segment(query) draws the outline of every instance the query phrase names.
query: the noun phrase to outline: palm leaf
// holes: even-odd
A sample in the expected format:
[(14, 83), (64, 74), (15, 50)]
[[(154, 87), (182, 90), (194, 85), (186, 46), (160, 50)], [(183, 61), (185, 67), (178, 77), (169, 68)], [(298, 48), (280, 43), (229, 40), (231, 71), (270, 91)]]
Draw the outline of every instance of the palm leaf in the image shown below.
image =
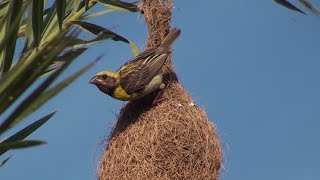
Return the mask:
[[(45, 116), (38, 120), (26, 127), (21, 130), (8, 138), (1, 143), (6, 143), (20, 141), (24, 139), (40, 127), (50, 119), (56, 112), (56, 111)], [(0, 150), (0, 155), (4, 154), (7, 150), (3, 149), (4, 150)]]
[(96, 0), (100, 3), (107, 6), (108, 7), (115, 10), (126, 11), (136, 12), (140, 10), (139, 9), (138, 6), (134, 3), (130, 3), (122, 1), (116, 0)]
[(0, 162), (0, 168), (5, 165), (7, 161), (11, 158), (11, 156), (9, 157), (4, 160)]
[[(0, 76), (0, 115), (5, 113), (6, 117), (1, 118), (0, 127), (0, 136), (8, 132), (9, 129), (15, 130), (16, 125), (25, 119), (66, 87), (91, 67), (100, 57), (55, 84), (54, 83), (63, 72), (75, 59), (86, 51), (89, 45), (95, 44), (107, 39), (129, 43), (132, 47), (136, 47), (131, 41), (118, 34), (100, 26), (90, 23), (84, 22), (83, 20), (99, 16), (121, 9), (126, 9), (132, 11), (137, 11), (135, 4), (127, 3), (118, 0), (104, 1), (104, 5), (108, 4), (108, 9), (97, 12), (88, 12), (98, 1), (80, 0), (56, 0), (48, 7), (45, 6), (46, 0), (2, 0), (0, 3)], [(44, 143), (43, 141), (33, 140), (25, 140), (25, 138), (35, 131), (51, 118), (55, 112), (53, 112), (37, 120), (33, 123), (13, 134), (0, 143), (0, 156), (9, 150), (36, 146)], [(79, 28), (70, 30), (75, 25), (97, 36), (88, 40), (79, 38)], [(23, 49), (18, 53), (16, 43), (19, 37), (24, 45)], [(0, 162), (0, 167), (8, 161), (10, 157)]]
[(56, 7), (58, 20), (59, 28), (62, 29), (62, 26), (65, 14), (66, 6), (66, 1), (64, 0), (58, 0), (60, 1), (56, 1)]
[(24, 140), (26, 141), (22, 141), (6, 142), (7, 143), (1, 142), (0, 145), (0, 151), (6, 151), (10, 150), (15, 149), (27, 148), (40, 145), (45, 144), (45, 142), (44, 141), (32, 140)]
[(302, 4), (304, 6), (316, 15), (319, 16), (320, 14), (320, 12), (314, 7), (316, 6), (314, 6), (307, 0), (298, 0), (300, 4)]
[(19, 28), (19, 24), (20, 20), (22, 17), (22, 11), (23, 13), (22, 4), (23, 4), (21, 0), (11, 0), (8, 7), (6, 20), (7, 21), (0, 23), (4, 25), (1, 29), (0, 35), (0, 39), (2, 39), (3, 40), (7, 35), (8, 39), (7, 38), (5, 42), (6, 42), (4, 47), (1, 47), (0, 52), (0, 60), (1, 64), (0, 75), (4, 75), (9, 69), (11, 66), (12, 61), (15, 50), (17, 35)]
[[(0, 96), (0, 102), (4, 102), (0, 104), (0, 114), (15, 101), (24, 91), (28, 87), (41, 75), (44, 70), (48, 68), (55, 58), (67, 45), (66, 43), (60, 43), (60, 41), (63, 37), (65, 32), (60, 34), (60, 37), (58, 37), (50, 44), (46, 44), (37, 49), (37, 53), (33, 53), (24, 61), (19, 62), (13, 67), (11, 71), (6, 74), (0, 81), (0, 94), (3, 96)], [(15, 88), (19, 86), (21, 88)]]
[(82, 21), (74, 21), (70, 22), (78, 26), (84, 30), (85, 30), (95, 35), (99, 36), (99, 39), (106, 39), (110, 38), (115, 41), (122, 41), (128, 43), (129, 43), (129, 40), (121, 36), (116, 33), (112, 32), (112, 31), (100, 26), (90, 23)]
[(301, 10), (289, 2), (290, 1), (284, 0), (272, 0), (275, 2), (289, 9), (299, 12), (303, 14), (307, 14)]

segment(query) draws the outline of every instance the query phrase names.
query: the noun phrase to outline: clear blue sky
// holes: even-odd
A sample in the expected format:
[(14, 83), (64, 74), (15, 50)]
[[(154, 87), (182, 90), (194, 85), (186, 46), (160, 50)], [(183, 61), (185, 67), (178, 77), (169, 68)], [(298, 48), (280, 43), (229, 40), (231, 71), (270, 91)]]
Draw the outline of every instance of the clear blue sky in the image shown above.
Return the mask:
[[(217, 126), (224, 148), (224, 170), (221, 175), (223, 180), (255, 179), (264, 180), (276, 179), (283, 180), (320, 179), (320, 144), (319, 140), (320, 134), (320, 63), (319, 59), (320, 51), (320, 18), (311, 14), (307, 16), (292, 12), (274, 3), (270, 0), (265, 1), (249, 0), (238, 0), (210, 1), (176, 1), (172, 25), (182, 29), (182, 34), (174, 46), (174, 65), (182, 83), (200, 106), (204, 107), (209, 116)], [(108, 135), (116, 119), (116, 115), (123, 102), (115, 100), (101, 93), (88, 82), (93, 75), (104, 69), (116, 69), (132, 56), (129, 45), (118, 42), (108, 41), (93, 47), (67, 70), (66, 75), (83, 65), (99, 54), (106, 53), (104, 59), (29, 119), (23, 126), (52, 111), (59, 109), (59, 113), (36, 133), (29, 138), (49, 141), (47, 145), (31, 149), (10, 152), (13, 156), (5, 167), (0, 169), (0, 179), (5, 180), (31, 179), (40, 180), (95, 179), (97, 162), (104, 148), (102, 142)], [(94, 20), (97, 24), (108, 27), (132, 40), (142, 49), (146, 38), (146, 28), (141, 15), (133, 14), (114, 13)]]

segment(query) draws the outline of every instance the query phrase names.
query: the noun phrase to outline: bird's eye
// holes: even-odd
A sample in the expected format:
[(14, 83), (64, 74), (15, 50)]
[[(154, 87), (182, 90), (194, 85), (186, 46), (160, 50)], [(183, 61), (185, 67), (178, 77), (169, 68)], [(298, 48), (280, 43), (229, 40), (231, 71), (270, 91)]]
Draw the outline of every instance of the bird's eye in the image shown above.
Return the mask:
[(104, 79), (107, 79), (107, 75), (102, 75), (103, 80)]

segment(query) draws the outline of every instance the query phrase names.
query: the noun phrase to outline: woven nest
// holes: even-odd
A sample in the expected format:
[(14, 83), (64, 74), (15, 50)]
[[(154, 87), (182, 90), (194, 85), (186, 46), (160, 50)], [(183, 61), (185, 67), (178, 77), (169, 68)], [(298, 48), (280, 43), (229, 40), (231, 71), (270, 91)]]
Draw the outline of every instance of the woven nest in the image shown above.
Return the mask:
[(121, 111), (118, 121), (109, 139), (109, 143), (103, 156), (102, 156), (98, 170), (99, 179), (104, 180), (110, 179), (114, 180), (119, 179), (196, 179), (219, 179), (222, 155), (222, 151), (219, 139), (215, 128), (201, 108), (195, 105), (189, 94), (187, 94), (181, 85), (176, 82), (172, 82), (163, 92), (156, 92), (145, 98), (137, 101), (128, 103)]
[[(169, 57), (162, 69), (166, 74), (165, 78), (167, 86), (164, 90), (155, 92), (141, 99), (126, 104), (121, 110), (116, 124), (111, 134), (104, 154), (101, 158), (98, 170), (98, 179), (103, 180), (132, 179), (136, 180), (163, 179), (211, 179), (215, 180), (219, 179), (222, 156), (222, 151), (219, 139), (215, 128), (201, 108), (195, 105), (192, 99), (179, 83), (171, 63), (171, 57)], [(159, 45), (169, 31), (170, 24), (173, 5), (172, 0), (142, 0), (142, 4), (141, 8), (144, 13), (146, 23), (147, 23), (149, 34), (147, 46), (152, 47)]]

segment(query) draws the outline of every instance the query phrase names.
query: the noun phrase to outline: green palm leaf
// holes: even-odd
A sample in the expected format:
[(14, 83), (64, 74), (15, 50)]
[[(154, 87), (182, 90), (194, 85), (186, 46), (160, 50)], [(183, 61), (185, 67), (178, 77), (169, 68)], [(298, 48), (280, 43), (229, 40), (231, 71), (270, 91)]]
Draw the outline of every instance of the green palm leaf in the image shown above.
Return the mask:
[[(0, 138), (4, 139), (0, 144), (0, 156), (10, 150), (31, 147), (44, 144), (44, 141), (25, 139), (50, 119), (56, 112), (50, 113), (18, 131), (15, 126), (28, 117), (90, 68), (100, 57), (63, 79), (58, 83), (54, 83), (67, 67), (71, 65), (74, 60), (86, 52), (88, 46), (109, 39), (129, 43), (131, 47), (136, 48), (132, 42), (120, 35), (107, 29), (95, 24), (85, 22), (84, 20), (103, 15), (113, 12), (117, 9), (125, 9), (132, 12), (137, 11), (137, 6), (132, 3), (128, 3), (116, 0), (108, 1), (99, 1), (99, 4), (103, 4), (106, 9), (99, 12), (88, 12), (88, 10), (98, 3), (97, 1), (79, 0), (56, 0), (50, 6), (46, 6), (45, 0), (2, 0), (0, 3), (0, 106)], [(84, 29), (97, 36), (92, 39), (86, 40), (79, 38), (80, 29)], [(20, 51), (17, 50), (16, 45), (17, 39), (25, 44), (24, 48)], [(17, 132), (7, 138), (1, 137), (4, 133), (8, 133), (9, 129)], [(0, 167), (4, 165), (10, 158), (11, 156), (0, 162)]]

